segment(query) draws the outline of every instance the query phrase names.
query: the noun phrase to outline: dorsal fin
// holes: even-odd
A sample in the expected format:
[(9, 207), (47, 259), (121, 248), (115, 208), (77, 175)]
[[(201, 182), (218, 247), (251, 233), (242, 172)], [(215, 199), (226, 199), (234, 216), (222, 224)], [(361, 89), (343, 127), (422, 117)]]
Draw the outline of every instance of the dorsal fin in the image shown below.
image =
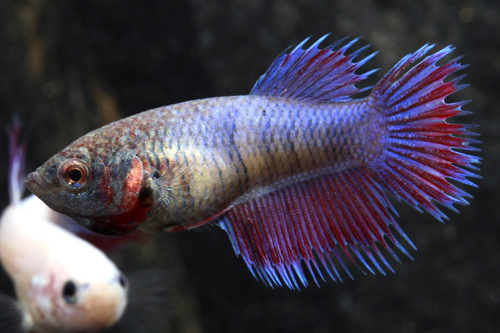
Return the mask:
[(15, 204), (19, 203), (22, 198), (25, 188), (24, 178), (25, 176), (24, 172), (25, 168), (26, 152), (26, 133), (24, 137), (21, 136), (22, 123), (18, 116), (14, 116), (11, 127), (7, 128), (7, 132), (9, 143), (9, 169), (8, 173), (9, 187), (9, 196), (10, 202)]
[(359, 89), (354, 84), (365, 79), (377, 70), (372, 70), (362, 74), (353, 73), (377, 53), (377, 51), (356, 62), (352, 60), (369, 46), (369, 44), (348, 55), (344, 54), (359, 38), (354, 39), (338, 49), (333, 49), (347, 39), (347, 37), (342, 39), (323, 49), (318, 48), (319, 44), (329, 35), (327, 34), (319, 39), (308, 48), (303, 50), (302, 46), (310, 39), (308, 37), (290, 52), (285, 51), (279, 55), (266, 72), (259, 79), (254, 86), (250, 94), (255, 95), (298, 99), (303, 101), (318, 102), (338, 102), (351, 100), (350, 96), (372, 88), (368, 87)]

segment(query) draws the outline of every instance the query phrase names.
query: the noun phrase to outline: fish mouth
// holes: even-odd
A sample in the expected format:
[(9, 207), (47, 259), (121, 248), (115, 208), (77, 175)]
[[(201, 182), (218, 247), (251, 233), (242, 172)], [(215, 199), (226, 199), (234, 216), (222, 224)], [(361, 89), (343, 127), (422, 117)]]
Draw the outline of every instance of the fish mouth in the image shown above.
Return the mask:
[(44, 180), (37, 171), (33, 171), (26, 176), (25, 183), (26, 187), (34, 194), (38, 196), (45, 191), (45, 186), (44, 186), (46, 182)]

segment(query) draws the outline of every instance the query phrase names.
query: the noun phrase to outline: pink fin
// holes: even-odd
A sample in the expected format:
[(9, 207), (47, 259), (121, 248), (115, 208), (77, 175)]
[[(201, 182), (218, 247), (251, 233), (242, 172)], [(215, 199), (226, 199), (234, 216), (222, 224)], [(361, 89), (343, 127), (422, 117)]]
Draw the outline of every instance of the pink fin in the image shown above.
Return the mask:
[(21, 201), (25, 187), (24, 181), (25, 173), (26, 147), (27, 133), (21, 134), (23, 127), (22, 122), (16, 114), (13, 118), (11, 127), (7, 129), (7, 132), (9, 144), (9, 164), (8, 175), (9, 195), (10, 203), (18, 203)]
[(241, 255), (255, 277), (262, 280), (271, 286), (284, 284), (293, 289), (308, 284), (301, 261), (303, 261), (317, 285), (319, 278), (325, 280), (323, 271), (334, 280), (342, 280), (337, 267), (337, 263), (351, 276), (344, 262), (345, 257), (361, 269), (365, 268), (374, 273), (372, 266), (385, 275), (383, 265), (392, 271), (391, 267), (375, 243), (377, 242), (399, 261), (398, 257), (389, 245), (388, 240), (399, 248), (406, 256), (411, 257), (399, 243), (389, 228), (391, 224), (409, 244), (413, 245), (388, 212), (388, 208), (393, 208), (381, 189), (365, 169), (358, 169), (297, 184), (237, 206), (230, 210), (219, 224), (228, 233), (237, 254)]
[(337, 102), (351, 100), (350, 96), (366, 90), (370, 87), (359, 89), (355, 87), (356, 83), (365, 79), (376, 70), (369, 71), (360, 75), (353, 73), (377, 53), (373, 53), (357, 62), (352, 61), (356, 56), (368, 47), (368, 45), (346, 56), (346, 52), (359, 38), (354, 39), (337, 50), (332, 50), (347, 38), (341, 40), (323, 49), (318, 49), (319, 44), (329, 35), (325, 35), (306, 49), (301, 48), (310, 38), (306, 39), (289, 53), (283, 52), (273, 63), (263, 76), (262, 75), (253, 88), (250, 94), (255, 95), (291, 98), (304, 101), (317, 102)]

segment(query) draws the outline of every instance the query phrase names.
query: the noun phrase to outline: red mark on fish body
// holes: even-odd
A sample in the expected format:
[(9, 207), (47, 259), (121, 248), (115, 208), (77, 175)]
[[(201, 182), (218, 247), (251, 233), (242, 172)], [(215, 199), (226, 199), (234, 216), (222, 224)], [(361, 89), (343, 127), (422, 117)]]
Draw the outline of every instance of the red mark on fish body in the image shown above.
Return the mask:
[(150, 208), (150, 205), (142, 205), (140, 200), (137, 200), (135, 204), (127, 211), (121, 214), (104, 217), (98, 217), (90, 228), (91, 231), (106, 235), (117, 236), (129, 234), (137, 228), (141, 222), (145, 220), (147, 214)]
[(137, 157), (132, 158), (132, 165), (126, 177), (125, 182), (122, 189), (122, 201), (119, 207), (124, 208), (128, 207), (129, 205), (137, 200), (137, 196), (141, 189), (142, 182), (143, 178), (143, 166), (141, 160)]
[(101, 200), (107, 204), (111, 204), (113, 197), (113, 193), (112, 189), (109, 185), (110, 176), (109, 173), (109, 167), (106, 166), (104, 170), (103, 175), (100, 179), (100, 186)]
[[(91, 230), (106, 235), (122, 235), (127, 234), (135, 230), (142, 221), (144, 221), (149, 210), (152, 205), (152, 202), (149, 197), (142, 197), (140, 193), (142, 188), (143, 176), (143, 164), (140, 158), (136, 156), (132, 159), (131, 166), (126, 176), (121, 189), (121, 199), (117, 207), (122, 213), (97, 218), (95, 223), (91, 226)], [(114, 194), (112, 186), (109, 186), (109, 169), (106, 167), (103, 179), (101, 181), (101, 194), (108, 203), (112, 203)]]

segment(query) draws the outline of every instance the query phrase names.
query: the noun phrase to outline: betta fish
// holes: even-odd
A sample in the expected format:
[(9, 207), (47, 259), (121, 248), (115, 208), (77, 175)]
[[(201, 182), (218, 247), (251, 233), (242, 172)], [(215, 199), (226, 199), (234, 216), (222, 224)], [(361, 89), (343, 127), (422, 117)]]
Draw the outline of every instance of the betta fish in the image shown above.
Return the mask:
[[(372, 266), (384, 274), (383, 265), (392, 270), (376, 243), (399, 261), (390, 243), (411, 258), (396, 238), (390, 227), (414, 248), (414, 246), (395, 221), (396, 212), (387, 194), (403, 200), (418, 210), (424, 209), (440, 221), (446, 217), (437, 204), (455, 211), (454, 204), (468, 204), (469, 194), (448, 180), (475, 186), (467, 177), (480, 177), (473, 172), (480, 159), (464, 152), (480, 150), (469, 144), (480, 142), (468, 137), (477, 134), (468, 130), (473, 126), (446, 122), (447, 118), (471, 113), (460, 109), (468, 101), (447, 103), (445, 97), (465, 87), (457, 82), (464, 76), (444, 80), (466, 66), (459, 63), (460, 57), (440, 65), (436, 63), (453, 51), (451, 45), (427, 56), (433, 45), (428, 44), (405, 56), (373, 87), (359, 88), (355, 86), (376, 71), (356, 73), (376, 52), (356, 61), (357, 57), (367, 46), (351, 53), (347, 52), (358, 39), (347, 42), (343, 39), (325, 48), (318, 47), (326, 35), (308, 47), (304, 46), (308, 38), (291, 50), (285, 50), (255, 84), (249, 95), (201, 99), (153, 109), (115, 122), (93, 131), (73, 142), (28, 176), (26, 182), (28, 188), (54, 210), (68, 215), (90, 230), (107, 235), (124, 235), (136, 229), (151, 233), (192, 229), (213, 221), (227, 232), (236, 253), (241, 256), (254, 276), (269, 285), (296, 288), (308, 285), (307, 270), (316, 283), (327, 276), (340, 281), (339, 266), (350, 275), (345, 262), (350, 261), (373, 272)], [(353, 98), (364, 93), (365, 98)]]
[[(139, 271), (130, 275), (130, 279), (126, 278), (109, 258), (96, 247), (56, 224), (59, 214), (53, 211), (34, 195), (21, 199), (24, 188), (24, 167), (25, 151), (24, 144), (18, 143), (19, 123), (15, 123), (13, 129), (9, 132), (10, 146), (9, 186), (11, 204), (5, 209), (0, 219), (0, 257), (1, 263), (7, 274), (13, 280), (17, 300), (0, 292), (0, 332), (94, 332), (118, 323), (121, 332), (142, 332), (147, 323), (142, 319), (149, 319), (148, 311), (162, 311), (161, 317), (168, 318), (167, 306), (169, 302), (158, 297), (165, 296), (169, 286), (164, 272), (157, 270)], [(141, 326), (134, 322), (142, 322)]]

